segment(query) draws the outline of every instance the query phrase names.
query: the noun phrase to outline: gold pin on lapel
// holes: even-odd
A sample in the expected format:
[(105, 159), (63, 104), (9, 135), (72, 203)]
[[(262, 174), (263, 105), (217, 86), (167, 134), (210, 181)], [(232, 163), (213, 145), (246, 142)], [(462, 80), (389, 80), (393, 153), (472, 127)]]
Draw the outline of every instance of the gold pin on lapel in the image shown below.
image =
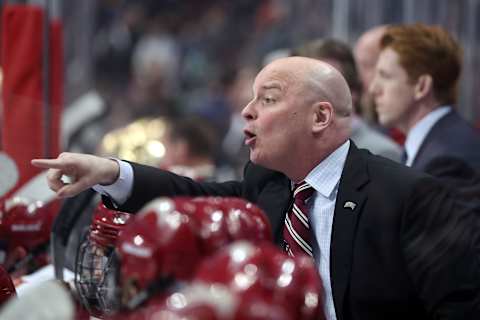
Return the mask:
[(347, 201), (345, 202), (343, 207), (346, 208), (348, 208), (352, 210), (353, 211), (355, 209), (356, 205), (357, 204), (351, 201)]

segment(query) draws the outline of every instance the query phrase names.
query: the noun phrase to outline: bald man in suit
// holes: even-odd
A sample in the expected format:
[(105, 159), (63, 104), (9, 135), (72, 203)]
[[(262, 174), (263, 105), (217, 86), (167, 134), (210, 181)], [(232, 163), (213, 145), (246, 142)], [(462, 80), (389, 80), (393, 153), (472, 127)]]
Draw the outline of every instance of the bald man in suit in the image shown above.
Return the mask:
[[(55, 159), (37, 159), (32, 164), (49, 169), (49, 185), (60, 197), (71, 196), (91, 186), (106, 195), (103, 201), (124, 211), (136, 212), (147, 202), (157, 197), (182, 195), (197, 196), (236, 196), (245, 198), (259, 205), (270, 219), (277, 245), (284, 247), (285, 220), (292, 203), (292, 184), (307, 182), (315, 191), (307, 203), (313, 253), (325, 290), (323, 310), (326, 319), (476, 319), (480, 290), (475, 234), (472, 226), (476, 221), (475, 211), (470, 210), (432, 177), (359, 149), (349, 140), (352, 102), (347, 83), (336, 69), (318, 60), (298, 57), (290, 57), (273, 61), (258, 73), (253, 86), (253, 99), (243, 108), (245, 143), (250, 147), (250, 160), (245, 167), (244, 180), (219, 183), (202, 183), (161, 170), (137, 164), (87, 155), (66, 153)], [(73, 176), (73, 183), (64, 184), (62, 175)]]

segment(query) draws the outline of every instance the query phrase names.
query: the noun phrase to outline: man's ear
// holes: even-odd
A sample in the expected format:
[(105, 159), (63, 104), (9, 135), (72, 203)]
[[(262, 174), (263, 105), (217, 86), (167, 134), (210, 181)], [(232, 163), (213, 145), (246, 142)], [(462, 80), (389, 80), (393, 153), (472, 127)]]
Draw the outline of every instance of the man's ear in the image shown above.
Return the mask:
[(419, 76), (416, 82), (414, 89), (414, 95), (415, 99), (419, 100), (423, 98), (433, 91), (433, 80), (430, 74), (424, 74), (420, 76)]
[(313, 106), (313, 115), (312, 130), (315, 134), (322, 131), (329, 126), (332, 121), (334, 116), (334, 112), (333, 107), (330, 102), (323, 101), (321, 102), (316, 102)]

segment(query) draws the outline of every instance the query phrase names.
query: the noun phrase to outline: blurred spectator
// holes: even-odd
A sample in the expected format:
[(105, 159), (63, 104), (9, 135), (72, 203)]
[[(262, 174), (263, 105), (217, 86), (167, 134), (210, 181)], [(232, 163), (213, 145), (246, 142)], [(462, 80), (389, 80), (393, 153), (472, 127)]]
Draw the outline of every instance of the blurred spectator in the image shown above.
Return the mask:
[(215, 153), (218, 147), (217, 135), (213, 126), (201, 118), (190, 117), (188, 118), (178, 119), (171, 121), (167, 130), (165, 137), (165, 155), (161, 162), (161, 166), (169, 171), (189, 177), (196, 180), (214, 180), (216, 174), (215, 169)]
[(379, 25), (368, 30), (359, 37), (354, 47), (354, 55), (363, 89), (361, 97), (361, 110), (359, 111), (367, 122), (381, 131), (387, 131), (389, 136), (400, 145), (403, 145), (405, 139), (405, 135), (401, 131), (394, 127), (386, 129), (387, 128), (378, 127), (378, 117), (374, 100), (369, 90), (369, 88), (374, 76), (375, 68), (380, 52), (380, 40), (384, 33), (387, 27), (386, 25)]
[(348, 45), (336, 39), (319, 39), (307, 43), (293, 51), (293, 55), (298, 55), (321, 60), (330, 64), (340, 71), (345, 78), (351, 90), (353, 105), (356, 112), (352, 120), (352, 130), (351, 139), (356, 143), (358, 147), (368, 149), (373, 153), (396, 161), (400, 161), (401, 155), (401, 148), (393, 141), (384, 135), (372, 128), (358, 115), (360, 106), (360, 101), (362, 94), (362, 86), (359, 80), (353, 55)]
[(98, 139), (105, 134), (107, 129), (105, 124), (108, 120), (109, 113), (110, 109), (105, 100), (98, 91), (93, 89), (86, 92), (69, 104), (62, 114), (61, 125), (62, 130), (61, 134), (64, 150), (75, 152), (84, 152), (95, 153), (98, 147)]
[(124, 127), (113, 130), (105, 135), (99, 144), (97, 154), (115, 157), (129, 161), (133, 161), (152, 166), (160, 166), (166, 151), (164, 146), (166, 133), (171, 121), (169, 118), (161, 117), (155, 118), (142, 118), (132, 122)]
[[(424, 171), (429, 168), (430, 172), (442, 177), (452, 171), (445, 171), (439, 166), (432, 168), (431, 164), (439, 158), (449, 157), (457, 159), (456, 163), (468, 165), (478, 170), (480, 169), (480, 133), (467, 123), (455, 110), (458, 82), (462, 67), (460, 46), (448, 32), (440, 27), (416, 24), (393, 26), (389, 27), (381, 40), (382, 51), (377, 64), (375, 76), (371, 86), (371, 91), (374, 96), (381, 125), (396, 126), (408, 135), (405, 144), (406, 165)], [(446, 162), (435, 162), (443, 166)]]
[(147, 8), (140, 1), (136, 2), (104, 1), (99, 1), (97, 4), (96, 28), (92, 45), (92, 52), (95, 64), (96, 79), (98, 88), (109, 95), (121, 92), (125, 89), (131, 75), (130, 70), (130, 62), (133, 49), (138, 40), (145, 31), (147, 16)]
[(195, 90), (188, 97), (191, 102), (187, 102), (186, 105), (187, 112), (204, 119), (211, 123), (215, 128), (220, 140), (223, 138), (228, 130), (232, 109), (231, 102), (229, 98), (230, 91), (235, 82), (236, 74), (235, 68), (227, 67), (208, 83), (206, 87)]
[(139, 41), (133, 52), (132, 59), (132, 78), (127, 98), (128, 105), (124, 106), (121, 110), (115, 110), (115, 113), (122, 111), (127, 113), (127, 119), (131, 121), (142, 117), (161, 116), (176, 116), (182, 113), (178, 100), (179, 49), (175, 40), (166, 34), (146, 34)]
[(122, 128), (139, 119), (162, 117), (174, 118), (184, 114), (183, 104), (178, 89), (178, 76), (180, 64), (179, 59), (179, 49), (177, 44), (169, 35), (153, 33), (144, 35), (138, 42), (133, 51), (131, 66), (132, 77), (127, 88), (121, 92), (110, 92), (111, 96), (107, 93), (103, 92), (97, 99), (101, 100), (103, 110), (97, 122), (85, 121), (84, 133), (89, 139), (84, 144), (91, 144), (90, 149), (97, 149), (98, 138), (113, 130)]
[(88, 91), (67, 107), (63, 119), (64, 136), (66, 149), (70, 151), (94, 153), (98, 148), (99, 138), (115, 129), (121, 128), (135, 120), (145, 117), (168, 116), (176, 116), (183, 113), (178, 92), (178, 76), (180, 65), (180, 50), (176, 41), (159, 26), (152, 22), (142, 22), (147, 16), (146, 7), (139, 3), (127, 3), (123, 6), (114, 3), (104, 4), (99, 11), (101, 24), (93, 46), (97, 66), (96, 89)]
[(387, 26), (381, 25), (368, 30), (359, 37), (354, 47), (353, 51), (362, 87), (361, 105), (364, 109), (365, 117), (369, 117), (370, 121), (374, 120), (376, 118), (373, 104), (374, 102), (372, 97), (368, 90), (371, 83), (374, 77), (375, 67), (377, 61), (380, 53), (380, 40), (384, 33)]
[(376, 115), (373, 98), (368, 89), (374, 77), (375, 67), (377, 61), (380, 53), (380, 40), (384, 33), (387, 26), (381, 25), (368, 30), (359, 37), (353, 49), (354, 56), (360, 79), (362, 87), (361, 105), (364, 118), (371, 122), (376, 122)]
[(122, 159), (162, 168), (196, 179), (204, 180), (214, 178), (216, 173), (215, 169), (216, 153), (219, 147), (218, 135), (213, 124), (202, 118), (190, 116), (179, 118), (143, 118), (133, 122), (126, 127), (112, 131), (106, 135), (102, 141), (98, 154)]

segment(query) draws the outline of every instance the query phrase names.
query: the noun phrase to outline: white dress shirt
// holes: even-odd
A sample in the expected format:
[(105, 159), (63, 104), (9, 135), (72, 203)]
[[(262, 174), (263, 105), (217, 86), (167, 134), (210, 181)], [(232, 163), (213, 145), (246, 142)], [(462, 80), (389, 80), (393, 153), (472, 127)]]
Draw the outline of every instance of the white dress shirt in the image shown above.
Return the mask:
[(309, 202), (309, 215), (310, 225), (316, 241), (313, 245), (314, 249), (314, 258), (325, 290), (324, 295), (325, 299), (324, 304), (324, 313), (327, 320), (336, 320), (336, 315), (333, 300), (330, 275), (330, 247), (334, 212), (339, 183), (350, 145), (350, 141), (347, 141), (319, 164), (309, 173), (305, 179), (315, 190), (314, 196)]
[[(350, 145), (350, 141), (346, 141), (311, 171), (305, 179), (316, 191), (307, 204), (309, 207), (309, 218), (315, 240), (313, 244), (314, 252), (314, 257), (322, 282), (325, 291), (324, 312), (327, 320), (336, 320), (336, 315), (333, 300), (330, 275), (330, 246), (334, 212), (339, 183)], [(107, 195), (118, 205), (124, 203), (130, 194), (133, 186), (133, 170), (130, 164), (120, 160), (114, 159), (120, 164), (120, 172), (118, 180), (114, 184), (106, 186), (98, 185), (93, 187), (94, 190), (103, 194)]]
[(433, 126), (444, 116), (451, 111), (451, 106), (442, 106), (437, 108), (433, 111), (429, 113), (412, 127), (412, 129), (408, 133), (404, 145), (407, 156), (406, 160), (405, 165), (411, 167), (418, 152), (423, 142)]
[(131, 193), (133, 186), (133, 169), (131, 165), (127, 162), (120, 160), (112, 158), (114, 160), (119, 164), (119, 176), (113, 184), (109, 185), (96, 185), (92, 187), (95, 191), (108, 196), (116, 207), (124, 203), (128, 198)]

